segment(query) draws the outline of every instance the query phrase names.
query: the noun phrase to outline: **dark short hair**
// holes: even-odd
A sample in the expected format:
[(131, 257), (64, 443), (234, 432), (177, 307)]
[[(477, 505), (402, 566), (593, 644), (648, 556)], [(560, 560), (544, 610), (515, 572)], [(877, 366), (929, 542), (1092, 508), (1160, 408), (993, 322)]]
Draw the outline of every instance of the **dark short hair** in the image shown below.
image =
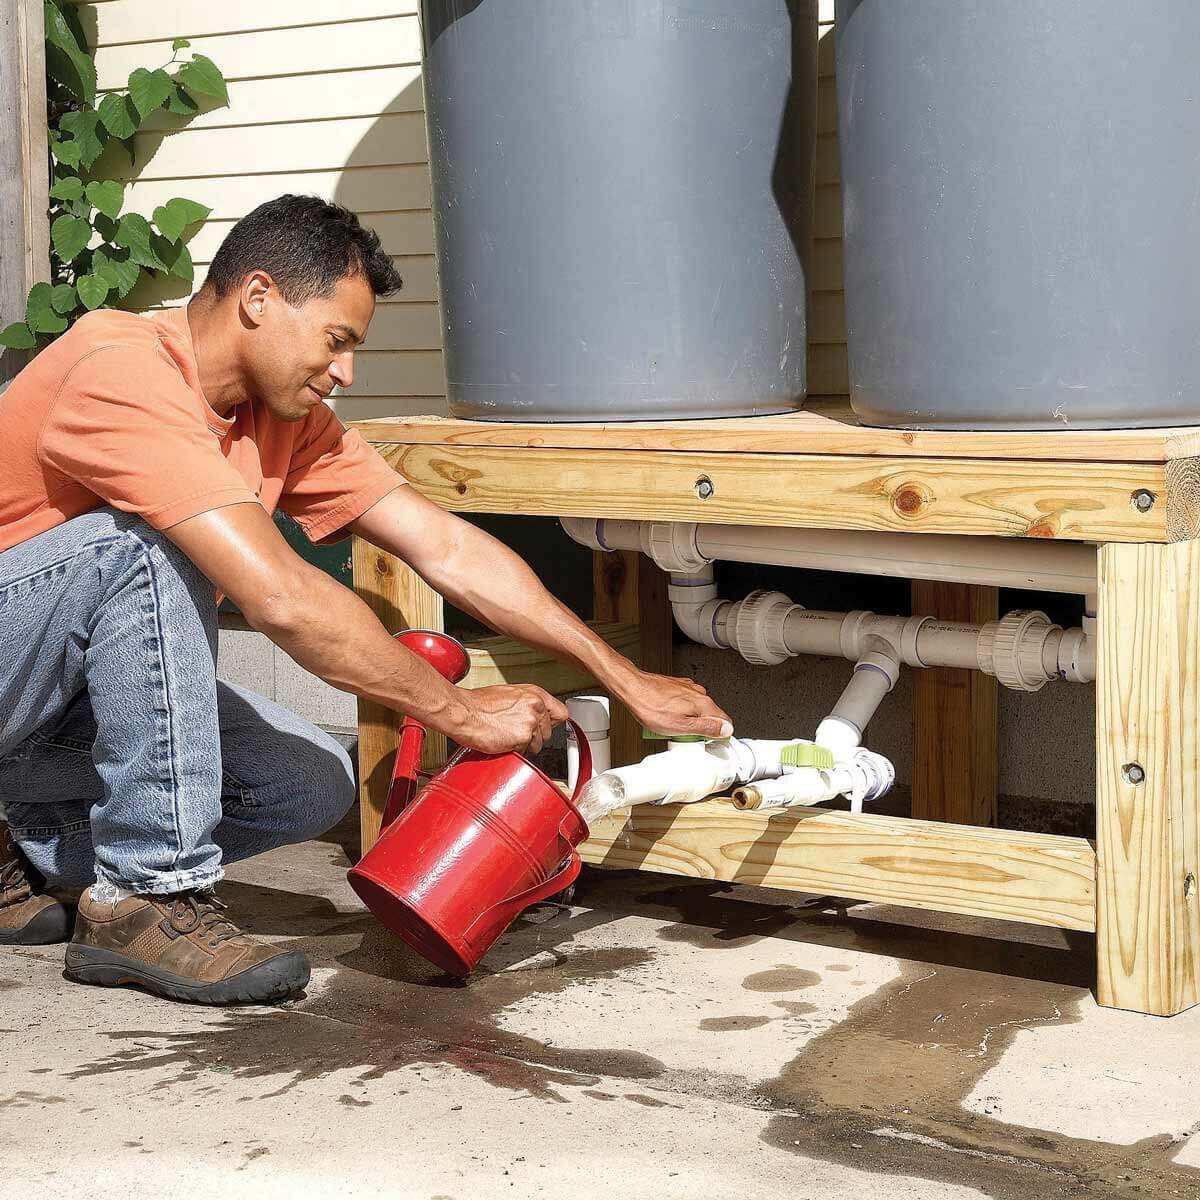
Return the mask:
[(402, 280), (374, 230), (364, 227), (352, 211), (314, 196), (286, 194), (262, 204), (237, 222), (225, 237), (211, 263), (205, 287), (213, 287), (220, 297), (239, 287), (246, 276), (257, 269), (269, 273), (287, 302), (296, 306), (314, 297), (330, 295), (342, 279), (357, 274), (365, 278), (377, 297), (389, 295), (402, 287)]

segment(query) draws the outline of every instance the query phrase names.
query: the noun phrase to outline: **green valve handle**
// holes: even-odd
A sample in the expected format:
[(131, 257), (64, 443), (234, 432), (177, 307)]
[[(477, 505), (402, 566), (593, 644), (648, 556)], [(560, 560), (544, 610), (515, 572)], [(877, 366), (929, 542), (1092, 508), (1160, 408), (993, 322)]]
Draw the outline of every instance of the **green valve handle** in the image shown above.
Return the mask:
[(831, 751), (812, 742), (798, 741), (783, 748), (780, 761), (785, 765), (796, 767), (813, 767), (819, 769), (832, 769), (835, 765), (835, 760)]
[(704, 735), (663, 733), (651, 730), (642, 726), (642, 740), (666, 740), (674, 742), (686, 742), (690, 743), (711, 741), (724, 739), (712, 738)]

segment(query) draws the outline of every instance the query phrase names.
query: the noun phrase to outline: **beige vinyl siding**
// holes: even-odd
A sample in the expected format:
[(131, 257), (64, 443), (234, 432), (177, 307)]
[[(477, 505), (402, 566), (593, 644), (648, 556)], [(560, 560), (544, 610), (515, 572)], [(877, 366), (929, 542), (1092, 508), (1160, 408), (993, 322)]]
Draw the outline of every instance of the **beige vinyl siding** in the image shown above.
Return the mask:
[[(215, 250), (233, 222), (264, 200), (288, 191), (321, 194), (348, 206), (376, 229), (406, 280), (401, 296), (381, 304), (366, 346), (356, 357), (356, 384), (335, 402), (343, 419), (445, 410), (445, 385), (434, 261), (429, 172), (421, 86), (417, 0), (345, 0), (335, 22), (325, 0), (263, 0), (252, 6), (220, 0), (97, 0), (79, 7), (82, 22), (95, 47), (100, 88), (120, 87), (135, 66), (154, 66), (171, 59), (170, 40), (182, 36), (219, 64), (229, 80), (230, 107), (202, 113), (187, 123), (164, 113), (138, 135), (127, 203), (145, 213), (175, 195), (187, 195), (212, 207), (212, 217), (190, 243), (200, 286)], [(833, 42), (833, 0), (821, 0), (817, 181), (809, 321), (809, 392), (814, 395), (845, 395), (847, 384)], [(159, 287), (140, 289), (132, 299), (141, 307), (181, 302), (182, 296)]]
[[(264, 0), (249, 6), (222, 0), (101, 0), (79, 5), (80, 18), (96, 52), (99, 88), (121, 87), (134, 67), (159, 65), (171, 59), (171, 40), (182, 36), (220, 65), (229, 83), (230, 107), (204, 112), (186, 122), (163, 112), (138, 134), (127, 204), (145, 213), (177, 194), (209, 204), (213, 214), (190, 243), (200, 285), (219, 243), (235, 221), (263, 201), (286, 192), (316, 193), (348, 206), (377, 231), (405, 279), (403, 292), (380, 305), (366, 345), (356, 356), (355, 386), (334, 402), (343, 419), (446, 410), (434, 260), (428, 160), (420, 76), (421, 43), (416, 0), (350, 0), (335, 6), (313, 0)], [(139, 308), (183, 302), (182, 288), (143, 287), (131, 298)]]

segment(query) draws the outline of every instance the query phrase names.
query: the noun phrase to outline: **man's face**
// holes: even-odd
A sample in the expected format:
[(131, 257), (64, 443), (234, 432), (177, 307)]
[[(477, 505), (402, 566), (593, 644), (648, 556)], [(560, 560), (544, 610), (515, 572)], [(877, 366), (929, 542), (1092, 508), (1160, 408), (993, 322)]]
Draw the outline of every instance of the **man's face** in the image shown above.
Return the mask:
[(329, 296), (312, 298), (297, 306), (287, 303), (276, 289), (271, 289), (254, 344), (254, 360), (252, 368), (258, 394), (272, 414), (285, 421), (301, 421), (337, 387), (349, 388), (353, 381), (353, 353), (365, 337), (375, 306), (375, 297), (367, 280), (360, 274), (344, 277)]

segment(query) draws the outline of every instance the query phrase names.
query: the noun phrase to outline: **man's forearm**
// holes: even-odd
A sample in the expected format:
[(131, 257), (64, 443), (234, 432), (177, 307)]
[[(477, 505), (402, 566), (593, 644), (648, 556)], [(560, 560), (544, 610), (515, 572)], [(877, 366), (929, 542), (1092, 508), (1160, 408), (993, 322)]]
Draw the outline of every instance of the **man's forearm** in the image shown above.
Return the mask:
[(550, 593), (524, 561), (501, 542), (469, 524), (461, 532), (456, 548), (439, 563), (436, 579), (430, 575), (428, 582), (446, 598), (496, 631), (576, 665), (618, 694), (633, 666)]
[(458, 689), (449, 684), (433, 667), (398, 643), (357, 595), (313, 567), (304, 572), (302, 595), (280, 606), (279, 615), (273, 615), (269, 604), (263, 606), (263, 615), (254, 623), (300, 665), (333, 686), (410, 715), (436, 729), (453, 734), (463, 727), (468, 714)]

